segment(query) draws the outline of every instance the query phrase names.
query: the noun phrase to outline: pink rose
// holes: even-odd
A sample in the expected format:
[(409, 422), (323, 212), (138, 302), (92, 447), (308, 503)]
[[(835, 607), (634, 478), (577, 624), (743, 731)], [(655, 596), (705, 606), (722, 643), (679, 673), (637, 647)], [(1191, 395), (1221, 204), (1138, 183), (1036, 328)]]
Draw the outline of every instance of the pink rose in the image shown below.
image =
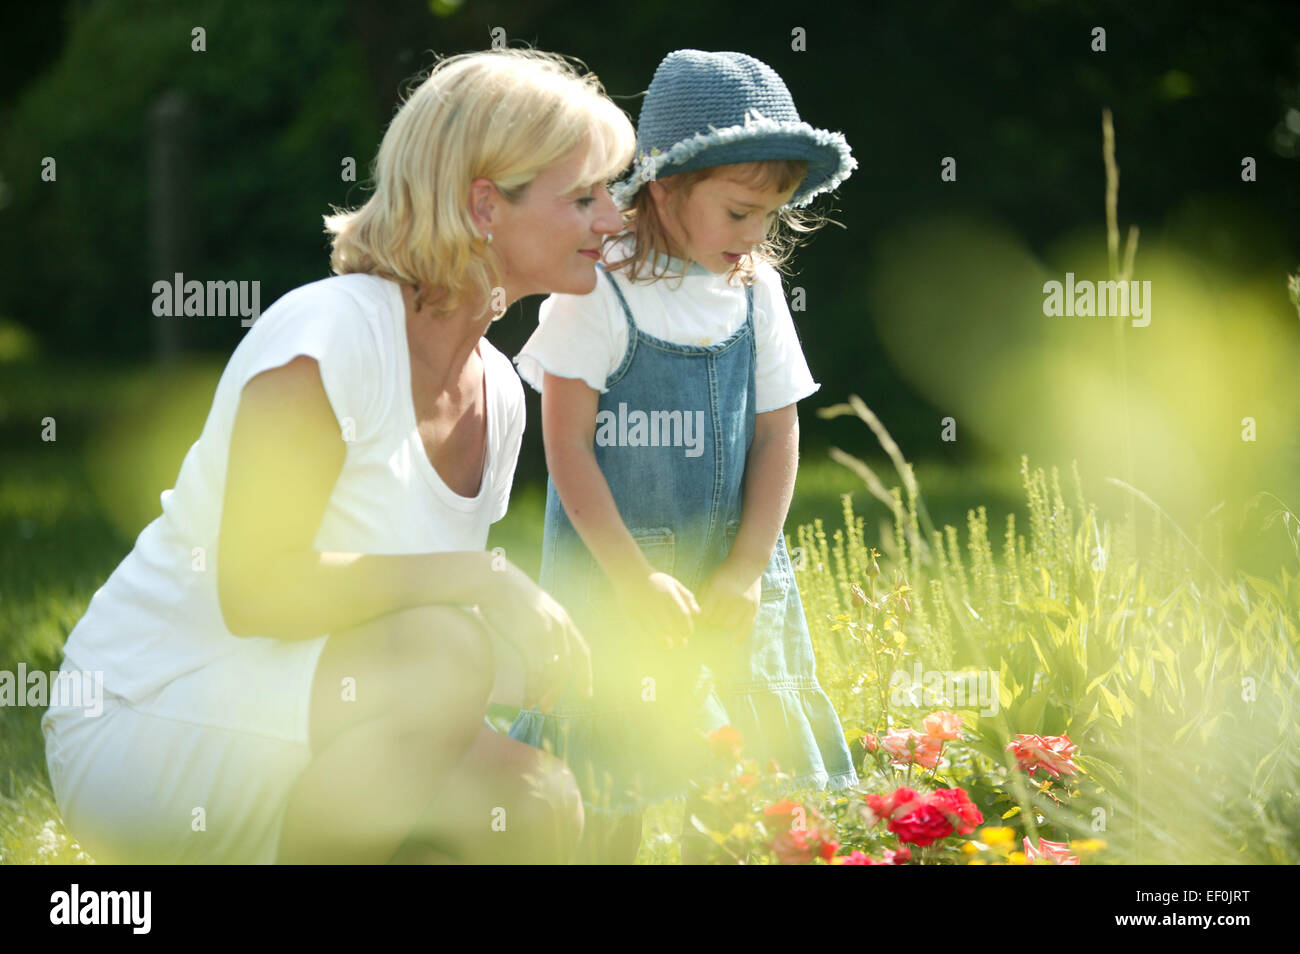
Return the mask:
[(1045, 860), (1055, 865), (1079, 865), (1079, 857), (1069, 854), (1068, 844), (1061, 842), (1055, 842), (1040, 838), (1038, 850), (1033, 847), (1027, 837), (1023, 840), (1025, 855), (1031, 863), (1039, 859)]
[(1028, 734), (1018, 734), (1015, 740), (1007, 746), (1007, 750), (1015, 754), (1019, 768), (1026, 769), (1031, 776), (1040, 767), (1055, 778), (1059, 778), (1062, 773), (1074, 774), (1079, 771), (1072, 758), (1078, 750), (1078, 746), (1070, 741), (1068, 736), (1043, 736)]
[(960, 733), (963, 724), (960, 716), (952, 712), (946, 711), (938, 711), (926, 716), (922, 721), (924, 734), (931, 739), (944, 740), (955, 740), (960, 738)]
[(937, 767), (942, 749), (942, 742), (910, 728), (894, 728), (878, 744), (892, 756), (891, 760), (893, 764), (903, 766), (915, 763), (926, 769), (933, 769)]
[(883, 852), (883, 863), (887, 864), (898, 865), (905, 864), (911, 860), (911, 850), (905, 846), (903, 846), (896, 850), (888, 849)]

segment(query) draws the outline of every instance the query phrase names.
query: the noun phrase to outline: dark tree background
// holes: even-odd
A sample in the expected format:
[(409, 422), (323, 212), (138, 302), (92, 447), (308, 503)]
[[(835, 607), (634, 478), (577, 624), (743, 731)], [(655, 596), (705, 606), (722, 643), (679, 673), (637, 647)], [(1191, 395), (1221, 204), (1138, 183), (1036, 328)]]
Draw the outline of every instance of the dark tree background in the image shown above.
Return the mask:
[[(488, 47), (496, 26), (510, 39), (583, 59), (634, 119), (656, 63), (673, 48), (736, 49), (764, 59), (786, 79), (805, 121), (845, 132), (861, 165), (832, 201), (819, 200), (835, 221), (800, 252), (789, 285), (806, 289), (808, 312), (795, 316), (826, 404), (855, 391), (885, 418), (903, 446), (950, 459), (978, 448), (978, 439), (947, 445), (935, 440), (941, 410), (905, 381), (880, 344), (871, 275), (900, 229), (931, 214), (967, 213), (1004, 225), (1037, 254), (1066, 230), (1088, 228), (1104, 243), (1100, 112), (1114, 110), (1122, 171), (1121, 223), (1141, 223), (1144, 235), (1176, 235), (1183, 247), (1224, 267), (1281, 277), (1300, 260), (1300, 3), (965, 1), (847, 5), (837, 8), (754, 2), (733, 5), (639, 0), (629, 4), (290, 0), (274, 3), (53, 0), (9, 9), (0, 56), (0, 314), (33, 330), (46, 353), (112, 361), (149, 360), (154, 344), (151, 285), (158, 277), (150, 249), (150, 122), (155, 102), (177, 90), (191, 106), (185, 141), (187, 240), (171, 250), (186, 278), (261, 281), (263, 310), (286, 290), (329, 273), (321, 216), (331, 204), (360, 204), (365, 184), (340, 181), (340, 161), (352, 155), (362, 180), (405, 82), (441, 55)], [(238, 321), (194, 321), (180, 327), (185, 349), (229, 353), (243, 333)], [(513, 355), (533, 325), (538, 298), (519, 304), (491, 333), (498, 347)], [(541, 472), (540, 427), (533, 418), (520, 479)], [(807, 415), (805, 445), (833, 440), (840, 424)], [(950, 288), (952, 322), (963, 321), (964, 287)], [(958, 182), (939, 181), (943, 156), (959, 159)], [(951, 276), (937, 253), (930, 278), (941, 290)], [(1241, 181), (1241, 157), (1257, 159), (1257, 182)], [(41, 160), (57, 160), (57, 183), (41, 181)], [(191, 51), (191, 28), (206, 30), (206, 52)], [(1106, 29), (1106, 52), (1090, 49), (1095, 26)], [(807, 51), (792, 50), (793, 28), (806, 29)]]

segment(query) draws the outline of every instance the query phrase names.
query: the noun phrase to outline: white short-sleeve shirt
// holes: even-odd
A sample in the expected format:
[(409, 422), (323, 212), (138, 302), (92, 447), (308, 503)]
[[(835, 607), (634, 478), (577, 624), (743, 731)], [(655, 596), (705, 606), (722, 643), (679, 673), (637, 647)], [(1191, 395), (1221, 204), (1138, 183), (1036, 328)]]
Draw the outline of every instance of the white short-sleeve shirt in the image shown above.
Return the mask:
[[(103, 673), (103, 689), (133, 702), (145, 698), (175, 679), (263, 637), (235, 637), (225, 627), (217, 597), (218, 537), (231, 432), (243, 387), (253, 376), (305, 354), (317, 360), (324, 389), (347, 443), (345, 461), (320, 524), (313, 549), (371, 554), (407, 554), (485, 549), (490, 524), (505, 515), (525, 422), (523, 390), (511, 362), (484, 338), (478, 348), (485, 370), (488, 443), (482, 484), (475, 498), (461, 496), (446, 486), (429, 460), (418, 431), (412, 395), (404, 308), (398, 284), (369, 274), (331, 277), (290, 291), (260, 316), (233, 353), (221, 377), (202, 433), (186, 454), (174, 487), (161, 493), (162, 513), (141, 532), (134, 547), (96, 594), (65, 643), (68, 666)], [(266, 726), (267, 733), (291, 735), (302, 728)], [(301, 718), (286, 708), (284, 719)]]
[[(546, 372), (562, 377), (583, 379), (592, 389), (604, 393), (606, 379), (619, 367), (626, 353), (628, 325), (619, 301), (607, 278), (599, 275), (595, 289), (587, 295), (552, 294), (540, 305), (538, 327), (515, 358), (521, 377), (540, 393)], [(682, 277), (629, 283), (624, 272), (614, 273), (639, 329), (653, 336), (677, 344), (708, 345), (720, 343), (744, 325), (747, 304), (744, 286), (694, 263)], [(814, 381), (803, 354), (777, 271), (768, 264), (758, 265), (754, 289), (754, 320), (756, 355), (756, 412), (761, 413), (783, 408), (816, 392), (821, 385)], [(661, 260), (681, 276), (680, 262), (661, 255)]]

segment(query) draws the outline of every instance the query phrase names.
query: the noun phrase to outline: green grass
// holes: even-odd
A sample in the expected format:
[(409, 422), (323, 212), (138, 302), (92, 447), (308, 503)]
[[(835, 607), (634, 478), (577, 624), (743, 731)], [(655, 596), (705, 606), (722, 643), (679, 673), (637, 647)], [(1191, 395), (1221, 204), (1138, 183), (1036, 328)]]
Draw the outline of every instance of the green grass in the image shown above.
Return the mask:
[[(0, 363), (0, 446), (4, 447), (0, 484), (0, 669), (15, 670), (19, 662), (49, 671), (60, 665), (63, 643), (93, 594), (130, 550), (139, 531), (159, 513), (159, 493), (172, 485), (184, 454), (200, 432), (221, 366), (205, 360), (162, 371), (148, 366), (105, 367), (39, 362)], [(0, 706), (0, 863), (73, 861), (79, 853), (63, 828), (50, 791), (39, 724), (42, 709)], [(489, 547), (503, 547), (509, 558), (536, 578), (544, 514), (545, 485), (516, 485), (508, 516), (492, 528)], [(840, 507), (838, 494), (849, 485), (841, 468), (820, 456), (803, 461), (792, 518), (832, 517)], [(680, 819), (665, 811), (661, 822), (650, 816), (646, 846), (659, 861), (676, 855), (651, 834), (677, 831)], [(46, 417), (55, 420), (54, 441), (41, 440)], [(41, 834), (48, 824), (57, 837)]]
[[(1136, 522), (1097, 512), (1085, 491), (1061, 487), (1042, 472), (917, 465), (920, 514), (897, 488), (898, 530), (887, 507), (847, 469), (820, 453), (805, 452), (787, 530), (790, 545), (804, 549), (799, 578), (824, 684), (850, 733), (883, 729), (880, 710), (866, 702), (861, 682), (874, 660), (830, 630), (830, 617), (845, 610), (849, 583), (861, 581), (869, 545), (885, 551), (883, 578), (906, 577), (918, 599), (907, 629), (910, 651), (928, 667), (981, 666), (1001, 674), (1002, 716), (978, 725), (978, 743), (993, 759), (1014, 732), (1069, 733), (1081, 745), (1095, 803), (1108, 811), (1111, 861), (1168, 862), (1295, 861), (1300, 835), (1296, 758), (1300, 577), (1289, 564), (1263, 577), (1224, 564), (1209, 535), (1188, 538), (1143, 503)], [(0, 365), (0, 669), (58, 667), (65, 637), (145, 524), (158, 513), (158, 494), (174, 480), (182, 455), (199, 433), (220, 367), (208, 361), (168, 371), (19, 364)], [(37, 708), (0, 707), (0, 860), (9, 864), (88, 861), (63, 828), (48, 786)], [(489, 542), (534, 576), (538, 569), (545, 489), (537, 484), (516, 487), (508, 517), (493, 528)], [(648, 809), (641, 863), (676, 863), (680, 810), (666, 804)], [(1064, 833), (1081, 833), (1087, 820), (1029, 803)], [(57, 441), (40, 439), (46, 417), (56, 419)], [(1098, 544), (1108, 553), (1105, 569), (1094, 567)], [(1013, 515), (1012, 544), (1004, 543), (1006, 516)], [(1253, 698), (1242, 698), (1245, 679), (1251, 680)]]
[[(1101, 514), (1080, 482), (1021, 462), (1025, 513), (997, 527), (981, 507), (968, 511), (964, 535), (951, 525), (926, 528), (923, 483), (890, 488), (900, 517), (880, 579), (910, 583), (912, 612), (904, 628), (907, 642), (893, 665), (904, 670), (982, 670), (998, 676), (999, 711), (981, 716), (964, 707), (974, 761), (949, 767), (937, 780), (986, 796), (1021, 837), (1067, 840), (1102, 837), (1109, 863), (1174, 864), (1295, 864), (1300, 858), (1300, 619), (1300, 522), (1284, 508), (1260, 541), (1287, 558), (1264, 577), (1230, 564), (1221, 514), (1189, 534), (1138, 491), (1137, 506), (1122, 516)], [(811, 555), (797, 575), (812, 628), (822, 682), (851, 735), (910, 725), (939, 706), (909, 707), (878, 691), (873, 662), (881, 642), (843, 638), (831, 621), (851, 614), (850, 586), (872, 591), (863, 525), (847, 500), (843, 519), (829, 537), (817, 526), (799, 528), (798, 539)], [(1019, 734), (1067, 735), (1077, 745), (1085, 784), (1064, 804), (1031, 789), (1006, 754), (1006, 745)]]

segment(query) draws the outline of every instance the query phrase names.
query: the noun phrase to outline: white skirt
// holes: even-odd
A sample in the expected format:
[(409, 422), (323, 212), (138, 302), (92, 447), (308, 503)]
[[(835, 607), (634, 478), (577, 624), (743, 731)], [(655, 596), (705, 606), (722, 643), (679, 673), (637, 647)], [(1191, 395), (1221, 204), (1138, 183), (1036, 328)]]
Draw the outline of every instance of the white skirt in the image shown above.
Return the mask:
[[(300, 642), (249, 637), (233, 653), (173, 681), (151, 697), (131, 702), (106, 690), (101, 714), (91, 716), (81, 708), (51, 706), (42, 719), (47, 765), (56, 802), (70, 832), (97, 861), (112, 863), (270, 864), (276, 859), (285, 812), (294, 784), (312, 757), (309, 733), (313, 676), (328, 636)], [(62, 668), (75, 672), (75, 664), (66, 658)]]

